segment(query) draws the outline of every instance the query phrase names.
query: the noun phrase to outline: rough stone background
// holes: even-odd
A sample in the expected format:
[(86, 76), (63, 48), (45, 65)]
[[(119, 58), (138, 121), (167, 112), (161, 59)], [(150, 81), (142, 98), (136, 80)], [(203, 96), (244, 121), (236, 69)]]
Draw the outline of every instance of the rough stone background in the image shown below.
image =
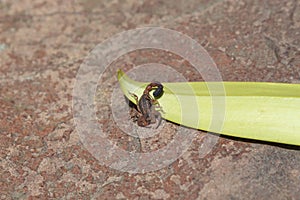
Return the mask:
[[(298, 83), (300, 79), (300, 2), (296, 0), (275, 0), (269, 1), (247, 0), (216, 0), (208, 1), (184, 0), (164, 1), (104, 0), (100, 1), (92, 0), (63, 1), (53, 0), (9, 0), (1, 0), (0, 5), (0, 147), (0, 199), (300, 199), (300, 155), (298, 147), (225, 137), (221, 137), (210, 153), (203, 158), (199, 158), (199, 151), (206, 133), (201, 131), (187, 152), (173, 164), (160, 170), (143, 174), (132, 174), (120, 172), (102, 165), (84, 148), (75, 129), (72, 113), (72, 91), (77, 71), (84, 58), (92, 48), (102, 41), (121, 31), (150, 25), (169, 28), (185, 33), (202, 44), (216, 62), (225, 81), (260, 81)], [(145, 51), (141, 53), (142, 57), (134, 53), (127, 58), (121, 59), (118, 64), (126, 63), (124, 70), (130, 69), (136, 64), (150, 61), (155, 57), (158, 62), (178, 66), (182, 63), (175, 58)], [(129, 149), (134, 149), (135, 141), (125, 138), (126, 142), (122, 143), (117, 127), (107, 125), (114, 119), (108, 114), (110, 110), (106, 106), (105, 113), (98, 113), (99, 123), (106, 124), (111, 137)], [(193, 72), (183, 65), (180, 69), (188, 80), (200, 80)], [(152, 145), (144, 147), (144, 151), (160, 147), (161, 140), (150, 140)], [(109, 80), (114, 84), (118, 83), (114, 72), (110, 72), (113, 76)], [(161, 138), (164, 142), (169, 138), (164, 138), (163, 131)], [(166, 123), (171, 128), (177, 125)]]

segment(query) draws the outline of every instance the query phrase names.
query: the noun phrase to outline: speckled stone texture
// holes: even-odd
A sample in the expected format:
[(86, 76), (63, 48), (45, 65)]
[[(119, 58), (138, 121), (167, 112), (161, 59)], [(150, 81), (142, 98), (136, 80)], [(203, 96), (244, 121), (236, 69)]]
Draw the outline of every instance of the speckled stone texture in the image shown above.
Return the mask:
[[(38, 0), (11, 1), (4, 0), (0, 2), (0, 157), (0, 199), (168, 199), (300, 199), (300, 148), (291, 146), (226, 137), (220, 137), (216, 145), (204, 156), (199, 155), (200, 148), (205, 144), (206, 132), (197, 131), (197, 136), (187, 151), (172, 164), (159, 170), (142, 174), (132, 174), (115, 170), (99, 163), (82, 144), (73, 120), (72, 99), (72, 92), (77, 72), (86, 55), (99, 43), (119, 32), (143, 26), (157, 26), (169, 28), (186, 34), (202, 44), (215, 61), (224, 81), (257, 81), (299, 83), (300, 79), (300, 2), (296, 0), (272, 0), (268, 1), (248, 0), (225, 0), (199, 1), (193, 0), (153, 1), (116, 0), (112, 1), (80, 0), (76, 1)], [(106, 104), (112, 94), (109, 86), (104, 96), (96, 98), (99, 111), (97, 115), (99, 123), (109, 134), (109, 138), (125, 149), (132, 151), (152, 151), (166, 145), (178, 125), (168, 122), (164, 122), (165, 127), (158, 136), (138, 142), (133, 138), (123, 134), (112, 121), (111, 110)], [(173, 55), (146, 50), (132, 53), (117, 60), (103, 78), (108, 86), (117, 84), (115, 70), (122, 65), (125, 71), (131, 69), (136, 65), (155, 61), (172, 66), (183, 74), (188, 81), (201, 80), (188, 63)]]

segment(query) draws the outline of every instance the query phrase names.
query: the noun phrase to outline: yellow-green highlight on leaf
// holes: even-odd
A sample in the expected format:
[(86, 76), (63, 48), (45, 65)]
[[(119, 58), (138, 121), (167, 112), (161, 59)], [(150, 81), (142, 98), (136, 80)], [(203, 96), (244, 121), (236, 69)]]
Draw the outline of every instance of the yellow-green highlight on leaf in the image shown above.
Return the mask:
[[(185, 126), (226, 135), (245, 138), (295, 145), (300, 145), (300, 84), (271, 83), (259, 82), (209, 82), (209, 88), (207, 82), (178, 82), (174, 83), (162, 83), (164, 87), (164, 94), (158, 99), (159, 103), (163, 109), (162, 117), (168, 120)], [(129, 78), (123, 71), (118, 70), (118, 79), (122, 90), (126, 97), (134, 103), (135, 102), (129, 92), (137, 94), (140, 97), (148, 82), (137, 82)], [(215, 85), (217, 88), (221, 85), (225, 93), (220, 90), (212, 91)], [(220, 126), (213, 126), (214, 122), (219, 120)], [(217, 98), (217, 102), (212, 100)], [(218, 110), (214, 110), (216, 106)]]

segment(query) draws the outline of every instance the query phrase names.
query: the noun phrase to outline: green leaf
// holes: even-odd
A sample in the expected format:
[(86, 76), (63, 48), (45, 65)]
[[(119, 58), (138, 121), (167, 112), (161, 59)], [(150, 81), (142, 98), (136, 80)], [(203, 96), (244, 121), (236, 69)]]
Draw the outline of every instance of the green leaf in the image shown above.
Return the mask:
[[(163, 109), (162, 117), (168, 120), (185, 126), (231, 136), (274, 142), (296, 145), (300, 145), (300, 84), (269, 83), (261, 82), (178, 82), (174, 83), (162, 83), (164, 87), (164, 94), (157, 100)], [(140, 97), (148, 83), (131, 80), (123, 71), (118, 70), (118, 79), (122, 90), (125, 96), (134, 103), (135, 102), (129, 92), (137, 94)]]

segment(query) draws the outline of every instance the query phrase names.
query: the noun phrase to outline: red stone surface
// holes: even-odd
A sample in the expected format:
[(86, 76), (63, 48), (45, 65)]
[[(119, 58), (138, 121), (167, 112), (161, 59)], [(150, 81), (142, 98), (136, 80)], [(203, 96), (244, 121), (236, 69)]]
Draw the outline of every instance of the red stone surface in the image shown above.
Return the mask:
[[(244, 0), (184, 1), (180, 0), (170, 1), (97, 1), (91, 0), (83, 1), (0, 1), (0, 195), (0, 199), (300, 199), (300, 155), (298, 147), (294, 147), (226, 137), (221, 137), (211, 151), (204, 157), (199, 157), (199, 152), (207, 133), (198, 130), (198, 135), (186, 153), (169, 166), (159, 170), (143, 174), (133, 174), (121, 172), (102, 165), (83, 147), (73, 121), (72, 92), (77, 72), (84, 58), (97, 44), (119, 32), (143, 26), (160, 26), (183, 32), (202, 44), (215, 61), (224, 81), (260, 81), (298, 83), (300, 79), (300, 1), (285, 0), (261, 1)], [(190, 81), (202, 80), (189, 65), (176, 56), (154, 51), (145, 50), (131, 53), (112, 64), (112, 71), (107, 71), (102, 78), (107, 81), (108, 88), (103, 96), (96, 98), (98, 110), (97, 116), (104, 129), (109, 133), (109, 138), (117, 143), (122, 148), (130, 150), (152, 151), (160, 148), (168, 143), (177, 125), (166, 122), (160, 134), (150, 139), (139, 142), (121, 132), (113, 121), (110, 108), (107, 104), (110, 100), (113, 85), (117, 83), (115, 71), (121, 65), (125, 71), (136, 65), (154, 61), (172, 66)]]

